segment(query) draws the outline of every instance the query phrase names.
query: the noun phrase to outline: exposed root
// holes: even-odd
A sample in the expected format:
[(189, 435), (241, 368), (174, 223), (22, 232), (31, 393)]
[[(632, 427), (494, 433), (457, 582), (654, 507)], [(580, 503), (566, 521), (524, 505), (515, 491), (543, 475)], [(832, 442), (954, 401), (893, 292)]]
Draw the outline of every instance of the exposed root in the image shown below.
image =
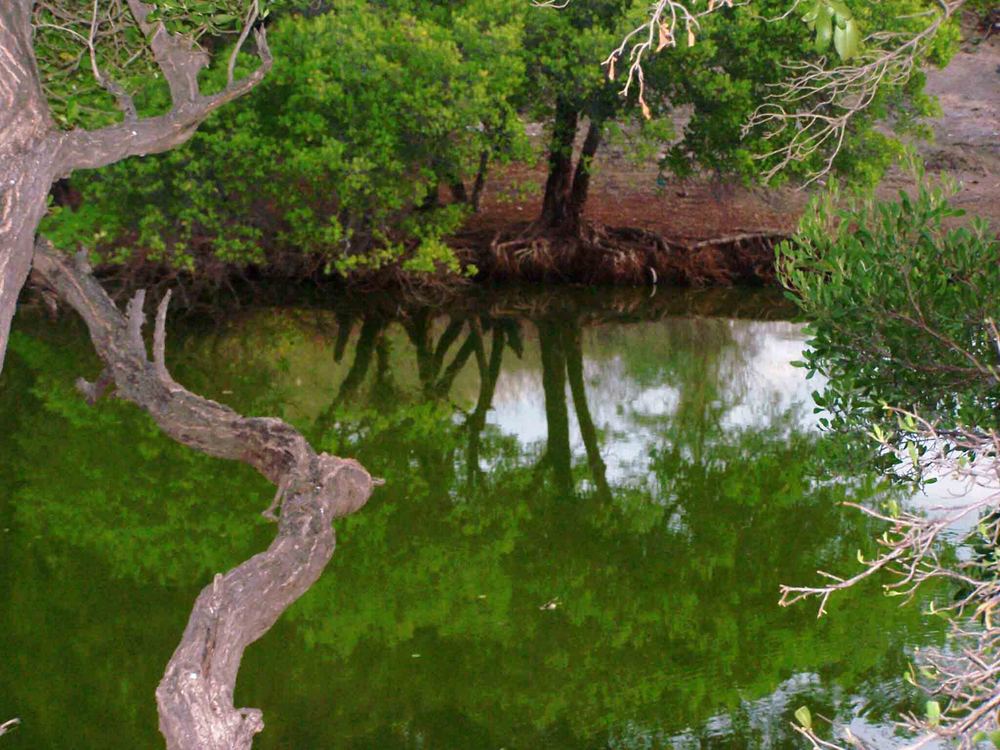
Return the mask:
[(559, 231), (529, 224), (493, 238), (486, 244), (481, 237), (465, 237), (463, 243), (479, 268), (482, 279), (507, 281), (511, 280), (630, 285), (666, 284), (699, 286), (745, 284), (769, 284), (774, 282), (774, 245), (785, 236), (773, 233), (747, 233), (705, 241), (689, 242), (670, 241), (656, 233), (638, 227), (613, 227), (585, 222), (574, 232)]

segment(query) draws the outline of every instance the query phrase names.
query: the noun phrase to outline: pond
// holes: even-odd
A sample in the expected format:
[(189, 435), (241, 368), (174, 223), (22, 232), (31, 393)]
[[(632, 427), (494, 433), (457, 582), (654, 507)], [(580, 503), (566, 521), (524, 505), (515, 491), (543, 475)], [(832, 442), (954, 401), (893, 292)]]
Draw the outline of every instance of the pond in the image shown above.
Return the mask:
[[(942, 640), (941, 628), (880, 594), (878, 582), (840, 597), (821, 621), (810, 603), (783, 610), (777, 604), (779, 583), (813, 583), (818, 569), (845, 572), (870, 543), (873, 527), (839, 502), (871, 498), (879, 489), (870, 477), (826, 472), (808, 382), (795, 366), (806, 339), (778, 295), (765, 291), (632, 292), (507, 289), (432, 308), (387, 297), (348, 299), (320, 308), (261, 307), (172, 323), (168, 359), (179, 382), (246, 413), (283, 416), (324, 450), (357, 458), (385, 482), (362, 512), (337, 523), (338, 549), (322, 579), (246, 654), (235, 704), (261, 707), (267, 725), (254, 748), (598, 749), (803, 747), (789, 723), (800, 704), (891, 746), (893, 717), (920, 702), (902, 678), (915, 648)], [(89, 408), (74, 390), (74, 378), (99, 372), (79, 324), (68, 316), (56, 323), (28, 309), (17, 319), (0, 393), (0, 718), (19, 716), (24, 724), (0, 741), (3, 748), (160, 748), (153, 693), (201, 586), (267, 545), (274, 528), (260, 516), (274, 490), (249, 468), (211, 459), (171, 443), (137, 408), (111, 399)]]

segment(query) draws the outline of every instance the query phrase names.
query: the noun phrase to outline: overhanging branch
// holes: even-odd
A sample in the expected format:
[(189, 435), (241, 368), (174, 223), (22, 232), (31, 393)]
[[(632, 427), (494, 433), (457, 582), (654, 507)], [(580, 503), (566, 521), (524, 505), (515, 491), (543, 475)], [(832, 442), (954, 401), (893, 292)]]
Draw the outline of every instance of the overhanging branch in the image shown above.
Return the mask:
[[(209, 55), (191, 39), (168, 32), (162, 21), (148, 22), (152, 7), (138, 0), (128, 0), (128, 5), (169, 87), (172, 105), (170, 111), (159, 116), (136, 119), (128, 98), (122, 99), (123, 91), (116, 94), (120, 105), (125, 101), (125, 122), (95, 130), (76, 129), (65, 133), (53, 133), (58, 153), (56, 164), (57, 177), (67, 175), (76, 169), (101, 167), (131, 156), (163, 152), (181, 144), (191, 137), (199, 124), (218, 108), (250, 91), (265, 77), (273, 62), (264, 29), (258, 26), (257, 4), (254, 0), (229, 60), (226, 87), (214, 94), (204, 96), (199, 89), (198, 74), (209, 62)], [(256, 50), (260, 63), (256, 69), (241, 79), (235, 79), (233, 73), (236, 57), (252, 32), (254, 37)], [(98, 81), (105, 85), (108, 79), (98, 76)]]
[[(122, 314), (84, 265), (55, 252), (46, 240), (40, 239), (35, 250), (34, 273), (82, 316), (105, 369), (101, 378), (112, 381), (118, 395), (145, 410), (170, 437), (201, 452), (250, 464), (281, 489), (282, 500), (277, 535), (268, 549), (216, 578), (199, 595), (180, 643), (157, 690), (160, 726), (169, 750), (249, 750), (254, 735), (263, 729), (261, 710), (233, 707), (236, 677), (245, 648), (266, 633), (281, 614), (318, 579), (334, 551), (335, 539), (331, 521), (362, 508), (376, 483), (359, 463), (316, 452), (299, 432), (280, 419), (244, 417), (228, 407), (187, 391), (168, 374), (164, 358), (167, 297), (159, 304), (150, 359), (142, 334), (144, 293), (137, 293)], [(84, 382), (83, 392), (93, 397), (98, 389)]]

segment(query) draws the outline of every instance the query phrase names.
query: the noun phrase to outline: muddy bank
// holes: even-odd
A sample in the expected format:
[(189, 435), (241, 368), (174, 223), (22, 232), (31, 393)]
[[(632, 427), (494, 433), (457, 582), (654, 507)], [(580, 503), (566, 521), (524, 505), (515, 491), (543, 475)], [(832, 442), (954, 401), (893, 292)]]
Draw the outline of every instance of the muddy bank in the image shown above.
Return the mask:
[[(681, 178), (661, 174), (654, 159), (638, 160), (623, 144), (608, 145), (596, 153), (584, 217), (592, 225), (630, 228), (629, 232), (656, 235), (669, 247), (689, 248), (703, 242), (741, 236), (787, 236), (793, 233), (811, 193), (822, 187), (814, 185), (810, 190), (752, 187), (715, 175)], [(934, 136), (929, 140), (912, 142), (925, 161), (929, 180), (948, 178), (957, 182), (956, 207), (987, 220), (1000, 230), (1000, 33), (985, 39), (971, 13), (963, 22), (965, 41), (946, 69), (927, 69), (927, 93), (938, 98), (942, 115), (926, 121)], [(490, 177), (483, 195), (480, 212), (469, 219), (463, 234), (469, 237), (508, 237), (541, 213), (541, 188), (545, 182), (544, 159), (535, 165), (518, 165)], [(913, 177), (904, 170), (891, 169), (876, 191), (879, 196), (888, 199), (913, 186)], [(724, 266), (733, 265), (733, 278), (741, 279), (742, 260), (717, 259)], [(536, 128), (533, 132), (539, 152), (545, 151), (544, 133)], [(552, 280), (559, 278), (536, 268), (533, 278)], [(520, 265), (538, 266), (526, 254)], [(597, 265), (612, 263), (612, 259), (603, 259)], [(712, 283), (710, 273), (701, 283)]]

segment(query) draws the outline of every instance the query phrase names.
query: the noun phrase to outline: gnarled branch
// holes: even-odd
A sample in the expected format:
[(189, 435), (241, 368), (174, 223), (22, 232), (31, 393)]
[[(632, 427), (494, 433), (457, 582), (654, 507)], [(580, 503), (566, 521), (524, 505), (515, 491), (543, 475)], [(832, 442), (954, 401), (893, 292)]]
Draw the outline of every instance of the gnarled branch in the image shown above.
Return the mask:
[(376, 483), (359, 463), (316, 452), (299, 432), (280, 419), (244, 417), (228, 407), (187, 391), (169, 376), (164, 359), (167, 297), (161, 302), (156, 317), (152, 359), (148, 355), (142, 334), (144, 294), (138, 292), (122, 314), (87, 269), (54, 251), (43, 238), (35, 249), (34, 273), (82, 316), (105, 368), (102, 378), (112, 380), (118, 395), (143, 408), (172, 439), (213, 456), (238, 460), (253, 466), (283, 491), (277, 534), (269, 548), (215, 579), (199, 594), (181, 642), (171, 658), (157, 692), (161, 729), (170, 750), (247, 750), (263, 725), (260, 709), (234, 708), (232, 695), (243, 651), (271, 628), (281, 614), (318, 579), (335, 549), (332, 520), (362, 508)]
[[(52, 136), (58, 139), (57, 177), (66, 175), (76, 169), (101, 167), (130, 156), (162, 152), (181, 144), (191, 137), (199, 124), (216, 109), (248, 92), (260, 82), (271, 68), (272, 58), (263, 28), (256, 26), (259, 17), (256, 0), (251, 0), (250, 9), (229, 60), (226, 86), (219, 92), (209, 95), (202, 94), (198, 82), (198, 74), (209, 63), (209, 55), (192, 40), (182, 35), (170, 33), (162, 21), (148, 21), (152, 6), (137, 0), (128, 0), (128, 6), (170, 90), (172, 106), (168, 112), (159, 116), (137, 119), (127, 97), (116, 94), (120, 104), (126, 102), (124, 122), (95, 130), (78, 129)], [(234, 79), (235, 60), (252, 30), (260, 65), (242, 79)], [(107, 80), (98, 75), (99, 82), (106, 86)]]

